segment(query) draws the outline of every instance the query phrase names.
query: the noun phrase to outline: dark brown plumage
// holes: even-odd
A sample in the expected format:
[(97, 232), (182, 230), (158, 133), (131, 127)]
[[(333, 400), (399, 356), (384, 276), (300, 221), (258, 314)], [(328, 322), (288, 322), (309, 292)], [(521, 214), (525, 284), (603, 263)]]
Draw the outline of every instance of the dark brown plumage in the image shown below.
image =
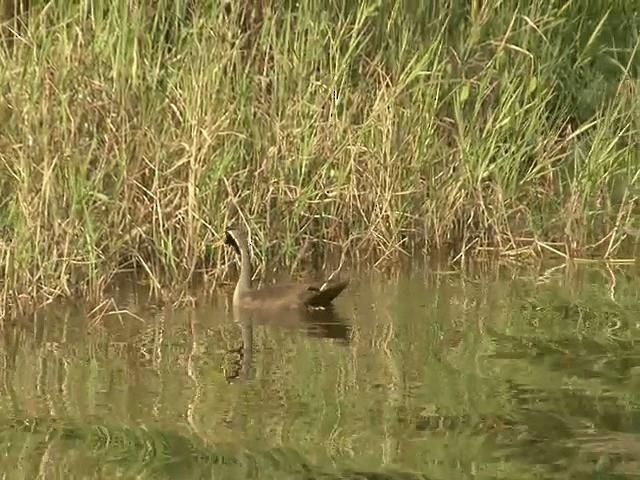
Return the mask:
[(226, 231), (225, 243), (233, 248), (240, 258), (240, 276), (234, 292), (233, 301), (234, 306), (245, 308), (275, 309), (305, 307), (323, 308), (330, 306), (332, 301), (348, 286), (348, 280), (330, 280), (323, 283), (304, 283), (266, 286), (259, 289), (252, 289), (251, 284), (252, 273), (250, 259), (249, 242), (245, 231), (238, 228), (232, 228)]

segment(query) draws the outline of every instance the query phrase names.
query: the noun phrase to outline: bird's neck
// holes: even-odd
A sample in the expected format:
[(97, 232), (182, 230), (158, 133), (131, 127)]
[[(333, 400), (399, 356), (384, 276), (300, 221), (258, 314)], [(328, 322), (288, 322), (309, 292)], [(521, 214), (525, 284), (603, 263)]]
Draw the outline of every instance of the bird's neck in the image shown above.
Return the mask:
[(240, 251), (240, 274), (234, 293), (234, 304), (238, 301), (241, 296), (251, 290), (251, 286), (252, 271), (250, 253), (248, 247), (243, 247)]

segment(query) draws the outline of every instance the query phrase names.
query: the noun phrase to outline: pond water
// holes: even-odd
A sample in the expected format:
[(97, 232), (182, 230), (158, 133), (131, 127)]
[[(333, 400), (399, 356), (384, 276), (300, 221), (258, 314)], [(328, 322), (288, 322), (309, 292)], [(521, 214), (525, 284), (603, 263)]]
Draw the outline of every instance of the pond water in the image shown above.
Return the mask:
[(73, 478), (360, 479), (581, 478), (638, 478), (640, 465), (640, 276), (637, 267), (559, 267), (533, 271), (479, 267), (467, 273), (445, 272), (372, 273), (359, 275), (336, 301), (334, 313), (314, 312), (313, 317), (235, 319), (226, 295), (194, 308), (149, 307), (129, 293), (103, 311), (84, 312), (82, 307), (45, 309), (30, 321), (4, 325), (0, 350), (0, 470), (5, 478)]

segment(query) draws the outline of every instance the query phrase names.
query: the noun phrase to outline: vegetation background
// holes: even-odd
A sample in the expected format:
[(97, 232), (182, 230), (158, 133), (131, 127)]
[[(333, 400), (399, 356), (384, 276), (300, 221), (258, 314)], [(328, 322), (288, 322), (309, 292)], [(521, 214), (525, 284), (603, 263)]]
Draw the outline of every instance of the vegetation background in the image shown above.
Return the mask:
[(209, 0), (105, 1), (2, 1), (3, 20), (0, 59), (0, 261), (2, 304), (6, 310), (65, 295), (99, 300), (118, 273), (134, 271), (158, 292), (176, 296), (204, 279), (219, 279), (226, 261), (221, 233), (228, 222), (228, 199), (240, 205), (255, 238), (256, 255), (295, 270), (329, 256), (336, 248), (355, 263), (394, 261), (406, 255), (445, 249), (454, 259), (490, 248), (497, 254), (523, 258), (548, 252), (567, 257), (637, 257), (640, 216), (640, 113), (638, 93), (640, 14), (636, 1), (458, 1), (338, 2), (271, 0), (223, 3)]

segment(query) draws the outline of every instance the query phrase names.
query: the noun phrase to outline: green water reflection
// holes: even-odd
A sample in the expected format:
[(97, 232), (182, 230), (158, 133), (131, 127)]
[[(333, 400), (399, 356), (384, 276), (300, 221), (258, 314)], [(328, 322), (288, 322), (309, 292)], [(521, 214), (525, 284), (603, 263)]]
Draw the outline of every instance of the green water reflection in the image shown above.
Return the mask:
[(147, 308), (132, 295), (116, 301), (120, 313), (84, 312), (81, 307), (45, 310), (29, 321), (3, 326), (0, 371), (0, 470), (9, 478), (142, 478), (307, 479), (634, 478), (640, 471), (640, 276), (634, 267), (593, 267), (529, 272), (501, 269), (466, 274), (450, 273), (371, 274), (355, 279), (332, 313), (314, 313), (312, 318), (298, 317), (235, 319), (226, 298), (193, 309)]

